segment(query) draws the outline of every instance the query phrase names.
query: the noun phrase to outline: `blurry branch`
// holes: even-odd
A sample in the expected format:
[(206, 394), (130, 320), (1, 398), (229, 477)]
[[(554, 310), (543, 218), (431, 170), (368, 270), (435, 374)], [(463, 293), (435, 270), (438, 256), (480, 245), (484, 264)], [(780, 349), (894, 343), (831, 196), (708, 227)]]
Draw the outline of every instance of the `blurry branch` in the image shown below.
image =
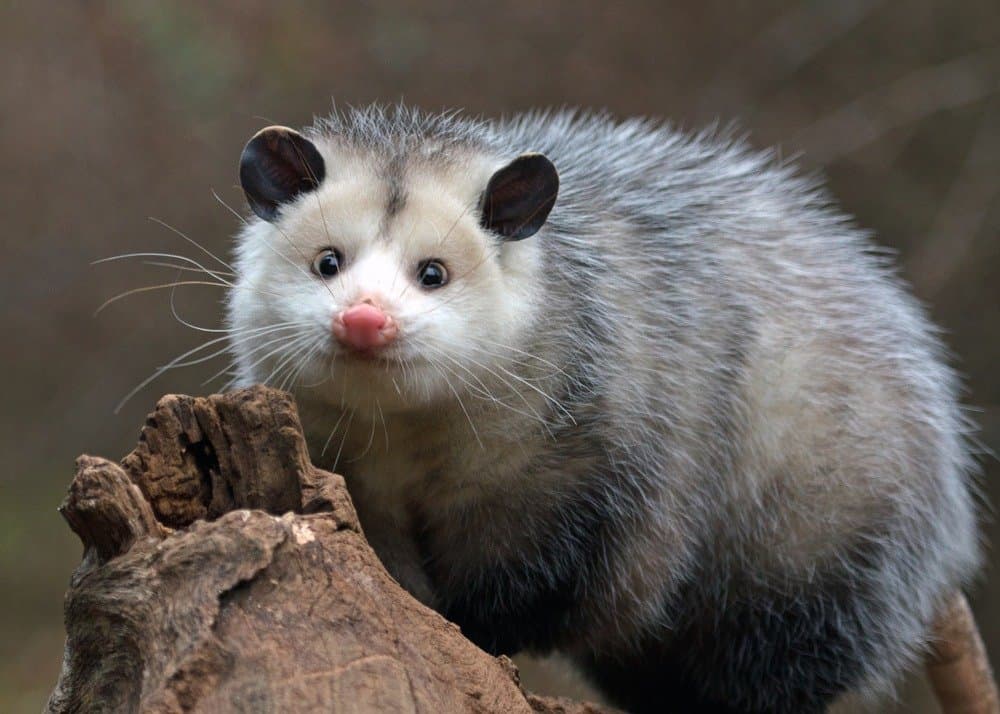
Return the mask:
[(908, 265), (912, 274), (920, 277), (921, 293), (931, 298), (961, 271), (962, 267), (972, 258), (973, 246), (1000, 190), (996, 182), (998, 163), (1000, 156), (1000, 127), (997, 123), (997, 114), (987, 110), (981, 119), (979, 128), (970, 143), (961, 167), (946, 196), (928, 233)]
[(980, 101), (1000, 92), (1000, 80), (995, 71), (1000, 55), (1000, 47), (992, 47), (962, 57), (946, 63), (917, 70), (886, 86), (869, 92), (843, 106), (797, 133), (790, 144), (808, 152), (812, 160), (822, 164), (830, 163), (875, 141), (891, 130), (907, 125), (940, 111)]
[(884, 4), (885, 0), (844, 0), (840, 2), (805, 2), (797, 3), (771, 23), (744, 49), (735, 53), (732, 59), (720, 70), (706, 88), (699, 90), (697, 104), (701, 114), (716, 111), (718, 106), (727, 105), (733, 106), (746, 104), (752, 95), (789, 77), (837, 40), (847, 34), (874, 11)]

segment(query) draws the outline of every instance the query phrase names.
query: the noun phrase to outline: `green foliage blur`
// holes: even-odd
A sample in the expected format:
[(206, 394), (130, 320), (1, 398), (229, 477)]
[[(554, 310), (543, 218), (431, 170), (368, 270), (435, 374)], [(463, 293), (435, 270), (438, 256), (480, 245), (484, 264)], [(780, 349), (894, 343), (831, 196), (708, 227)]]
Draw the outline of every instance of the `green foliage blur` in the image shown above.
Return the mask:
[[(117, 457), (129, 451), (146, 412), (165, 391), (203, 393), (213, 388), (202, 381), (224, 365), (210, 364), (167, 373), (113, 414), (118, 400), (170, 358), (212, 336), (188, 329), (172, 317), (167, 291), (134, 294), (93, 316), (104, 299), (126, 290), (173, 280), (174, 272), (132, 261), (91, 266), (91, 261), (130, 251), (164, 251), (211, 259), (148, 216), (163, 220), (225, 259), (237, 221), (224, 204), (244, 210), (234, 171), (241, 146), (254, 131), (270, 123), (302, 125), (338, 104), (406, 101), (430, 109), (455, 108), (492, 116), (535, 107), (575, 105), (672, 119), (685, 128), (735, 120), (758, 146), (777, 145), (809, 170), (821, 171), (845, 208), (899, 254), (902, 272), (939, 321), (967, 382), (985, 448), (1000, 446), (1000, 8), (996, 0), (761, 0), (755, 2), (628, 0), (620, 2), (443, 0), (432, 4), (391, 0), (373, 3), (225, 1), (212, 3), (99, 0), (76, 2), (9, 0), (0, 5), (0, 198), (3, 242), (0, 373), (8, 378), (0, 435), (4, 465), (0, 488), (0, 711), (38, 712), (57, 676), (62, 646), (61, 599), (80, 548), (56, 512), (81, 451)], [(995, 665), (1000, 665), (1000, 576), (994, 563), (971, 594)], [(177, 291), (176, 310), (198, 324), (217, 328), (222, 294), (214, 287), (192, 286)], [(578, 691), (550, 663), (526, 664), (527, 685), (551, 690)], [(900, 711), (934, 712), (919, 682), (908, 687)], [(985, 455), (984, 493), (1000, 504), (1000, 467)], [(985, 537), (1000, 544), (998, 526), (987, 517)]]

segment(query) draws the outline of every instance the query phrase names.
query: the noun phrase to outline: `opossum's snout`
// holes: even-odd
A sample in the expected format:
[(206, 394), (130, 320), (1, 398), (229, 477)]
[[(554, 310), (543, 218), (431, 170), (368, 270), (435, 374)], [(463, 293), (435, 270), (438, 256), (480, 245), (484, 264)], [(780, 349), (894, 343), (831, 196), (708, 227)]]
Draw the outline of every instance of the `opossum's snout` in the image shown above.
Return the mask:
[(334, 317), (332, 328), (333, 335), (344, 346), (362, 355), (371, 355), (392, 342), (398, 334), (398, 328), (392, 316), (386, 313), (374, 298), (363, 298)]

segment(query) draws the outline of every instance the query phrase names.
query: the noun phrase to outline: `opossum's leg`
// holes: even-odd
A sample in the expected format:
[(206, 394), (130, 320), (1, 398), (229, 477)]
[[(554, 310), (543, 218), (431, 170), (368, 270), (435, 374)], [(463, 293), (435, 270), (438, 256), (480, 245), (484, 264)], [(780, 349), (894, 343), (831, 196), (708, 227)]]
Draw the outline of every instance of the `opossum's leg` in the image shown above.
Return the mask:
[(426, 605), (433, 608), (438, 606), (431, 580), (423, 566), (423, 560), (416, 543), (406, 524), (389, 513), (365, 507), (363, 499), (356, 499), (355, 504), (365, 536), (385, 567), (397, 582), (412, 595)]
[(862, 586), (857, 591), (843, 583), (828, 582), (796, 593), (749, 592), (712, 603), (692, 593), (684, 594), (684, 602), (671, 618), (673, 624), (645, 634), (635, 648), (619, 654), (603, 652), (580, 659), (584, 670), (615, 704), (634, 712), (675, 711), (808, 714), (825, 711), (839, 696), (860, 686), (875, 657), (887, 653), (887, 644), (869, 623), (879, 620), (878, 605), (872, 604)]
[[(415, 547), (410, 543), (404, 542), (402, 535), (383, 537), (376, 537), (373, 541), (372, 536), (368, 536), (370, 543), (385, 567), (401, 586), (422, 603), (432, 608), (436, 608), (436, 599), (431, 582), (423, 568)], [(365, 530), (367, 536), (369, 531)]]

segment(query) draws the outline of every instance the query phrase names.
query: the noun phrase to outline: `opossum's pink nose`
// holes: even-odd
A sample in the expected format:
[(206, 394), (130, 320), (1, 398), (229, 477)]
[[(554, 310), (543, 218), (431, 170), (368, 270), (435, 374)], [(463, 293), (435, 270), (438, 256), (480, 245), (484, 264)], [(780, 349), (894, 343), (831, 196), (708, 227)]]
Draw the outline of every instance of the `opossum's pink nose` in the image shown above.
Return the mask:
[(342, 311), (334, 320), (332, 328), (334, 336), (344, 345), (360, 352), (371, 352), (388, 344), (395, 338), (398, 331), (394, 321), (369, 298)]

